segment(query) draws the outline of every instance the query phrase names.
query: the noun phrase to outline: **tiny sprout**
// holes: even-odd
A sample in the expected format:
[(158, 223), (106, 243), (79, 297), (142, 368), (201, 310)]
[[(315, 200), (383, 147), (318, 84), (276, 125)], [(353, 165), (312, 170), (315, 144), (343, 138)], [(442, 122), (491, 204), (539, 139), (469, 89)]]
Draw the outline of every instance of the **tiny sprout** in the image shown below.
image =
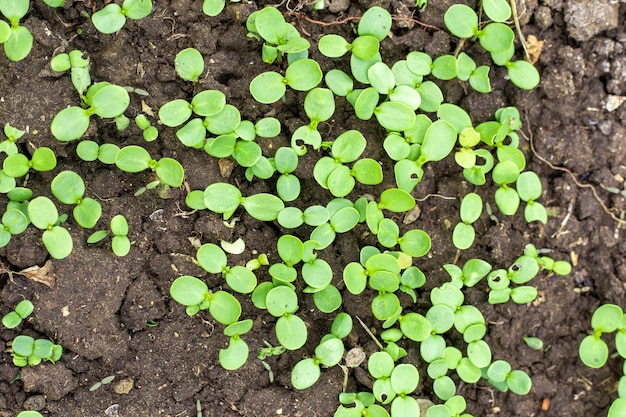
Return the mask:
[(114, 374), (106, 377), (92, 385), (89, 389), (90, 392), (99, 389), (102, 385), (106, 385), (112, 382), (115, 378)]
[(29, 336), (19, 335), (12, 342), (11, 347), (14, 364), (19, 367), (30, 366), (35, 366), (39, 364), (44, 360), (53, 363), (59, 360), (62, 355), (62, 346), (53, 344), (51, 341), (44, 339), (38, 339), (36, 340)]
[(15, 328), (34, 311), (34, 307), (31, 301), (27, 300), (23, 300), (17, 304), (14, 310), (5, 315), (2, 319), (2, 324), (6, 327), (10, 329)]
[(112, 249), (114, 253), (118, 256), (122, 257), (127, 255), (130, 251), (131, 243), (127, 235), (128, 233), (128, 224), (125, 217), (122, 215), (116, 215), (111, 219), (110, 226), (113, 236), (111, 244)]
[(527, 336), (529, 337), (523, 337), (523, 339), (527, 346), (528, 346), (532, 349), (537, 350), (543, 350), (544, 346), (543, 340), (539, 339), (541, 338)]

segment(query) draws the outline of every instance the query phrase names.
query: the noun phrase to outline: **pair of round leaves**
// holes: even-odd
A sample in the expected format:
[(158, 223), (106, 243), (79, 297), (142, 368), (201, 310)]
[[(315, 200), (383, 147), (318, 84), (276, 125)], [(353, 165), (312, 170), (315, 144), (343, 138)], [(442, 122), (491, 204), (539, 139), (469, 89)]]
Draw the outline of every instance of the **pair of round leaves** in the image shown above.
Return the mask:
[(257, 101), (264, 104), (271, 104), (281, 99), (284, 95), (286, 91), (286, 84), (298, 91), (307, 91), (313, 89), (321, 82), (323, 75), (318, 63), (316, 61), (307, 58), (298, 60), (290, 64), (285, 72), (285, 77), (276, 72), (265, 72), (255, 77), (250, 84), (250, 92)]
[[(158, 115), (162, 123), (170, 127), (175, 127), (179, 126), (185, 122), (191, 117), (192, 113), (209, 118), (205, 121), (208, 125), (215, 120), (222, 119), (233, 119), (240, 118), (238, 110), (235, 112), (236, 108), (228, 107), (227, 113), (222, 113), (226, 107), (226, 98), (224, 94), (217, 90), (206, 90), (198, 93), (192, 98), (191, 103), (183, 99), (175, 99), (164, 104), (159, 110)], [(228, 130), (223, 129), (211, 133), (218, 134), (230, 133), (235, 130), (236, 126)], [(203, 121), (197, 120), (201, 123)]]
[(69, 107), (62, 110), (53, 118), (50, 129), (56, 139), (66, 142), (78, 139), (85, 133), (89, 125), (91, 115), (95, 114), (103, 118), (114, 118), (122, 114), (127, 108), (130, 102), (130, 98), (127, 91), (122, 87), (104, 82), (92, 85), (88, 90), (85, 97), (85, 102), (90, 108), (86, 109), (76, 106)]
[(276, 336), (280, 344), (288, 350), (296, 350), (302, 347), (306, 343), (307, 337), (307, 328), (303, 320), (294, 314), (298, 308), (298, 303), (297, 296), (294, 290), (284, 285), (279, 285), (269, 290), (266, 295), (265, 300), (266, 307), (269, 313), (275, 317), (278, 317), (275, 327)]
[(53, 195), (62, 203), (75, 205), (73, 212), (74, 218), (79, 225), (85, 228), (93, 228), (101, 216), (102, 210), (100, 203), (92, 198), (83, 198), (85, 191), (85, 185), (83, 179), (75, 172), (66, 170), (61, 172), (55, 177), (51, 183), (51, 190)]
[(204, 202), (207, 208), (216, 213), (224, 214), (225, 218), (229, 218), (239, 206), (243, 205), (247, 212), (256, 219), (262, 221), (271, 221), (276, 220), (278, 214), (284, 207), (283, 201), (279, 198), (273, 195), (265, 193), (260, 193), (244, 198), (239, 189), (232, 185), (227, 183), (215, 183), (208, 186), (204, 192)]
[(73, 241), (67, 229), (57, 225), (59, 219), (58, 210), (52, 201), (48, 197), (41, 196), (35, 198), (28, 203), (28, 215), (32, 224), (39, 229), (43, 230), (42, 240), (47, 250), (54, 259), (62, 259), (70, 255), (73, 249)]
[(594, 333), (584, 338), (579, 347), (579, 355), (583, 363), (588, 366), (594, 368), (600, 368), (607, 362), (609, 353), (608, 346), (601, 338), (601, 333), (610, 333), (617, 330), (615, 341), (616, 347), (618, 352), (622, 357), (626, 356), (626, 336), (621, 330), (626, 327), (626, 320), (621, 307), (613, 304), (603, 304), (593, 313), (591, 323)]
[(92, 15), (92, 21), (97, 30), (105, 34), (111, 34), (116, 32), (122, 28), (126, 22), (126, 17), (136, 20), (141, 19), (149, 15), (152, 11), (152, 0), (125, 0), (121, 6), (112, 2)]
[(257, 282), (255, 274), (249, 269), (239, 265), (231, 267), (227, 267), (227, 257), (225, 252), (218, 246), (214, 244), (204, 244), (198, 249), (196, 257), (201, 267), (208, 272), (216, 274), (222, 274), (230, 288), (237, 292), (244, 294), (250, 293), (256, 288)]
[(467, 193), (461, 202), (460, 214), (461, 220), (454, 228), (452, 237), (454, 245), (459, 249), (464, 250), (469, 248), (473, 244), (475, 237), (475, 231), (472, 225), (481, 215), (483, 208), (483, 203), (481, 197), (475, 193)]
[(219, 291), (211, 293), (205, 283), (196, 277), (188, 276), (181, 276), (175, 280), (170, 288), (170, 294), (174, 300), (187, 307), (192, 307), (202, 305), (208, 301), (208, 306), (209, 312), (215, 320), (227, 326), (237, 322), (241, 313), (241, 307), (237, 299), (227, 292)]
[(5, 175), (9, 177), (16, 178), (26, 175), (31, 168), (41, 172), (51, 171), (55, 168), (57, 163), (55, 153), (49, 148), (45, 147), (41, 147), (36, 149), (32, 156), (30, 162), (26, 156), (20, 153), (16, 153), (8, 156), (4, 161), (2, 170)]
[(130, 145), (123, 148), (117, 153), (115, 162), (117, 167), (125, 172), (137, 173), (149, 168), (153, 169), (162, 183), (172, 187), (180, 187), (184, 178), (184, 170), (181, 164), (177, 161), (171, 158), (162, 158), (157, 161), (152, 159), (149, 153), (142, 147), (135, 145)]
[(312, 386), (318, 381), (321, 374), (320, 365), (331, 367), (336, 365), (341, 361), (345, 349), (341, 339), (334, 337), (329, 337), (318, 345), (315, 349), (314, 357), (301, 360), (293, 367), (291, 375), (291, 382), (293, 387), (300, 390), (306, 389)]

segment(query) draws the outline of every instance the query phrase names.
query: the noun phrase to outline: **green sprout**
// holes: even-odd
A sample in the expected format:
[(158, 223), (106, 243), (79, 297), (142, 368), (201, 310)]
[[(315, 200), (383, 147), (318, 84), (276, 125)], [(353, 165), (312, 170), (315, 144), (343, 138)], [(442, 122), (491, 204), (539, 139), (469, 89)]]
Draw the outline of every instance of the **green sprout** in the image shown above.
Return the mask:
[(217, 321), (227, 326), (237, 322), (241, 313), (241, 307), (237, 299), (230, 294), (224, 291), (218, 291), (214, 292), (210, 291), (205, 283), (197, 278), (189, 276), (180, 276), (172, 284), (170, 288), (170, 294), (174, 300), (186, 307), (186, 312), (190, 317), (202, 310), (208, 310), (212, 317)]
[(227, 266), (227, 257), (225, 252), (218, 246), (214, 244), (204, 244), (198, 249), (196, 257), (200, 266), (208, 272), (215, 274), (222, 274), (230, 288), (234, 291), (243, 294), (251, 293), (257, 285), (257, 280), (253, 271), (243, 266), (237, 265), (230, 267)]
[(7, 139), (1, 142), (0, 143), (0, 152), (4, 152), (8, 156), (18, 153), (18, 149), (15, 142), (21, 138), (26, 132), (13, 127), (8, 123), (6, 123), (3, 130), (5, 135)]
[(49, 198), (42, 196), (35, 198), (28, 203), (28, 216), (35, 227), (43, 231), (42, 240), (47, 250), (54, 259), (62, 259), (70, 255), (73, 249), (73, 242), (68, 230), (58, 224), (60, 220), (57, 208)]
[(460, 212), (461, 222), (457, 223), (453, 231), (452, 239), (455, 246), (459, 249), (464, 250), (469, 248), (473, 244), (475, 237), (475, 231), (472, 225), (472, 223), (476, 222), (482, 213), (483, 205), (481, 197), (475, 193), (469, 193), (462, 198)]
[(53, 57), (50, 63), (52, 70), (56, 72), (64, 72), (70, 69), (72, 83), (79, 94), (82, 97), (84, 93), (91, 84), (91, 79), (89, 71), (89, 58), (83, 58), (84, 53), (78, 50), (74, 50), (68, 53), (62, 53)]
[(87, 89), (85, 96), (83, 100), (87, 108), (83, 108), (76, 106), (72, 106), (64, 109), (57, 113), (53, 119), (51, 125), (51, 132), (58, 140), (66, 142), (72, 141), (80, 138), (86, 132), (90, 122), (90, 116), (95, 114), (103, 118), (115, 118), (121, 115), (127, 108), (130, 102), (128, 92), (122, 87), (105, 82), (100, 82), (93, 85)]
[[(314, 176), (316, 180), (323, 188), (327, 189), (336, 197), (343, 197), (350, 193), (357, 181), (363, 184), (372, 185), (379, 184), (383, 178), (381, 165), (371, 158), (358, 159), (366, 146), (366, 140), (358, 130), (350, 130), (343, 133), (332, 142), (330, 157), (323, 157), (319, 159), (314, 168)], [(352, 168), (345, 165), (354, 162)]]
[(352, 331), (352, 319), (347, 313), (340, 313), (334, 318), (331, 328), (331, 332), (323, 337), (321, 341), (315, 349), (314, 357), (303, 359), (294, 365), (291, 375), (291, 382), (293, 387), (300, 390), (309, 388), (315, 384), (319, 379), (321, 375), (321, 370), (320, 366), (329, 367), (337, 365), (341, 360), (343, 356), (345, 348), (341, 339), (345, 338)]
[(17, 327), (25, 319), (34, 311), (34, 307), (31, 301), (27, 300), (23, 300), (17, 304), (14, 310), (3, 316), (2, 320), (2, 324), (7, 328), (12, 329)]
[(123, 171), (132, 173), (136, 173), (148, 169), (153, 170), (160, 181), (164, 184), (171, 187), (180, 187), (184, 178), (184, 170), (181, 164), (174, 159), (165, 157), (155, 161), (144, 148), (136, 145), (130, 145), (123, 148), (117, 153), (115, 161), (116, 166)]
[(585, 365), (594, 368), (599, 368), (605, 365), (608, 359), (609, 354), (609, 350), (608, 346), (601, 337), (603, 333), (608, 333), (617, 332), (615, 338), (615, 343), (617, 351), (621, 357), (626, 357), (626, 320), (621, 307), (613, 304), (604, 304), (597, 308), (592, 316), (591, 325), (593, 333), (585, 337), (580, 344), (579, 349), (579, 354), (580, 358)]
[(51, 183), (51, 190), (53, 195), (60, 201), (65, 204), (71, 204), (75, 205), (73, 212), (74, 218), (79, 225), (85, 228), (94, 228), (101, 215), (102, 209), (99, 202), (89, 197), (84, 197), (85, 189), (85, 184), (81, 177), (73, 171), (63, 171), (55, 177)]
[(285, 94), (287, 84), (293, 89), (299, 91), (307, 91), (313, 89), (321, 82), (323, 75), (319, 65), (316, 61), (307, 58), (298, 60), (290, 64), (287, 68), (284, 76), (274, 71), (270, 71), (260, 74), (253, 79), (250, 84), (250, 91), (255, 100), (264, 104), (271, 104), (281, 99)]
[(110, 226), (113, 236), (111, 244), (112, 249), (115, 254), (120, 257), (125, 256), (129, 253), (131, 244), (130, 240), (127, 236), (128, 232), (128, 224), (125, 217), (121, 215), (116, 215), (111, 219)]
[(121, 6), (115, 3), (110, 3), (102, 9), (94, 13), (91, 17), (93, 23), (97, 30), (105, 34), (111, 34), (120, 30), (126, 22), (127, 18), (138, 20), (148, 16), (152, 11), (152, 0), (124, 0)]
[(204, 206), (213, 212), (223, 214), (224, 219), (229, 219), (237, 208), (242, 205), (249, 214), (256, 219), (262, 221), (271, 221), (276, 220), (278, 214), (284, 207), (283, 201), (279, 198), (271, 194), (265, 193), (254, 194), (248, 197), (243, 197), (239, 189), (231, 184), (225, 183), (215, 183), (208, 186), (204, 191)]
[[(307, 57), (310, 45), (308, 41), (300, 36), (299, 32), (291, 25), (286, 22), (281, 12), (277, 9), (273, 7), (266, 7), (263, 9), (252, 13), (247, 20), (246, 25), (249, 32), (248, 36), (264, 41), (262, 48), (262, 60), (267, 63), (272, 63), (277, 60), (282, 60), (283, 55), (287, 54), (288, 62), (292, 63), (299, 59)], [(299, 89), (296, 87), (292, 86), (292, 88)]]
[(8, 156), (3, 163), (3, 172), (10, 177), (18, 178), (26, 175), (31, 168), (40, 172), (45, 172), (53, 170), (56, 166), (57, 162), (54, 152), (50, 148), (44, 147), (38, 147), (33, 153), (30, 160), (23, 153), (16, 153)]
[(51, 341), (44, 339), (38, 339), (36, 340), (29, 336), (19, 335), (12, 342), (11, 346), (13, 359), (13, 363), (18, 367), (31, 366), (35, 366), (39, 364), (43, 361), (48, 361), (53, 363), (59, 360), (62, 354), (62, 347), (51, 342)]
[(33, 37), (30, 31), (25, 27), (19, 24), (21, 19), (27, 14), (30, 4), (30, 0), (2, 0), (0, 3), (0, 13), (9, 20), (10, 25), (4, 21), (0, 21), (0, 43), (4, 43), (4, 50), (7, 57), (13, 61), (21, 61), (29, 54), (32, 48), (33, 41)]
[(135, 117), (135, 122), (138, 127), (142, 130), (142, 134), (146, 142), (151, 142), (157, 139), (159, 133), (156, 127), (152, 125), (146, 116), (142, 114), (140, 114)]
[(103, 163), (110, 165), (115, 164), (116, 157), (120, 149), (117, 145), (108, 143), (100, 145), (94, 141), (88, 140), (84, 140), (79, 142), (76, 148), (76, 152), (79, 157), (80, 158), (85, 161), (94, 161), (98, 160)]

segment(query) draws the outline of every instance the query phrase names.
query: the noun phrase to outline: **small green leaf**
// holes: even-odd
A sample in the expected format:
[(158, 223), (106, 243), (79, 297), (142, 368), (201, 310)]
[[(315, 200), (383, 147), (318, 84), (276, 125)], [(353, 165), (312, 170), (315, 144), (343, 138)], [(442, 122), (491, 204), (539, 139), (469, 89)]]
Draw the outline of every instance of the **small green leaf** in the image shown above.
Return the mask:
[(306, 343), (307, 337), (307, 328), (303, 320), (299, 317), (293, 314), (289, 314), (279, 318), (276, 324), (276, 335), (280, 344), (288, 350), (296, 350), (301, 348)]
[(318, 381), (321, 374), (320, 367), (314, 358), (309, 358), (299, 361), (293, 368), (291, 374), (291, 383), (294, 388), (301, 390), (306, 389), (314, 385)]
[(197, 252), (196, 257), (201, 267), (208, 272), (216, 274), (223, 272), (227, 265), (227, 258), (225, 253), (218, 245), (207, 243), (200, 247)]
[(382, 127), (390, 131), (405, 131), (410, 129), (415, 124), (416, 116), (414, 111), (406, 104), (398, 102), (389, 101), (381, 103), (374, 111), (374, 114)]
[(369, 8), (363, 15), (358, 26), (358, 34), (362, 36), (365, 35), (370, 35), (374, 37), (379, 41), (382, 41), (390, 31), (392, 23), (391, 15), (384, 9), (378, 6), (374, 6)]
[(250, 84), (250, 91), (254, 98), (256, 100), (260, 103), (267, 104), (271, 104), (281, 99), (285, 93), (286, 89), (286, 80), (281, 74), (274, 72), (264, 72), (255, 77)]
[(285, 207), (283, 201), (279, 198), (271, 194), (263, 193), (259, 193), (246, 198), (244, 200), (242, 204), (248, 213), (249, 214), (256, 219), (262, 221), (271, 221), (276, 220), (279, 212)]
[(32, 48), (33, 41), (33, 37), (29, 29), (23, 26), (19, 26), (15, 27), (11, 27), (10, 31), (11, 33), (8, 39), (4, 44), (4, 50), (7, 58), (13, 61), (20, 61), (27, 57)]
[(210, 296), (209, 312), (215, 320), (224, 325), (229, 325), (238, 321), (241, 314), (241, 305), (235, 297), (224, 291), (217, 291)]
[[(194, 48), (188, 48), (181, 51), (177, 54), (174, 62), (175, 64), (175, 69), (177, 73), (183, 80), (197, 82), (199, 77), (201, 76), (204, 71), (204, 60), (199, 51)], [(201, 113), (197, 112), (198, 114), (202, 115)]]
[(64, 109), (57, 113), (53, 119), (50, 128), (52, 133), (57, 140), (67, 142), (78, 139), (86, 132), (90, 122), (89, 115), (86, 110), (76, 106), (72, 106)]
[(475, 11), (466, 5), (456, 4), (449, 7), (444, 16), (444, 22), (451, 33), (460, 38), (472, 38), (478, 31), (478, 17)]
[(60, 226), (54, 226), (44, 231), (42, 238), (44, 245), (51, 256), (56, 259), (63, 259), (70, 255), (73, 249), (73, 244), (71, 236), (67, 230)]
[(538, 71), (533, 65), (526, 61), (519, 60), (506, 64), (509, 76), (512, 82), (518, 87), (525, 90), (532, 90), (540, 83), (540, 76)]
[(284, 81), (292, 88), (299, 91), (308, 91), (315, 87), (321, 82), (323, 75), (318, 63), (316, 61), (307, 58), (296, 61), (290, 64), (285, 73)]
[(342, 56), (350, 50), (350, 44), (341, 36), (334, 34), (328, 34), (321, 37), (318, 44), (318, 48), (320, 52), (325, 56), (331, 58), (337, 58)]
[(209, 293), (207, 285), (202, 281), (197, 278), (190, 276), (182, 276), (175, 279), (170, 288), (170, 294), (175, 301), (185, 306), (193, 306), (201, 304), (205, 300)]
[(227, 370), (235, 370), (241, 368), (247, 361), (249, 354), (249, 348), (245, 341), (244, 341), (238, 337), (231, 337), (227, 349), (220, 349), (218, 358), (221, 366)]
[(118, 4), (110, 3), (102, 9), (94, 13), (91, 18), (93, 23), (97, 30), (105, 34), (111, 34), (116, 32), (122, 28), (126, 21), (126, 16), (122, 13), (122, 9)]

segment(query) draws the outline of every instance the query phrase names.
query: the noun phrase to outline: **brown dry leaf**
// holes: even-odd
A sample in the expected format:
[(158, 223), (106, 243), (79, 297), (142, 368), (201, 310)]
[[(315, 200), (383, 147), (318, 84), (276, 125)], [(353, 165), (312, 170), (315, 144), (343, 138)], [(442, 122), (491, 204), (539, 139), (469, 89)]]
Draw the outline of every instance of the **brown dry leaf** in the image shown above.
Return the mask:
[(55, 283), (55, 279), (52, 273), (52, 264), (49, 259), (42, 267), (36, 266), (30, 267), (18, 272), (17, 273), (29, 279), (47, 286), (50, 288), (53, 288)]
[(527, 40), (526, 39), (528, 53), (532, 64), (535, 64), (538, 60), (541, 54), (544, 45), (544, 41), (537, 40), (539, 39), (533, 35), (528, 35)]
[(141, 103), (142, 108), (142, 112), (143, 112), (152, 117), (154, 117), (154, 114), (150, 106), (146, 104), (144, 100), (142, 100)]

